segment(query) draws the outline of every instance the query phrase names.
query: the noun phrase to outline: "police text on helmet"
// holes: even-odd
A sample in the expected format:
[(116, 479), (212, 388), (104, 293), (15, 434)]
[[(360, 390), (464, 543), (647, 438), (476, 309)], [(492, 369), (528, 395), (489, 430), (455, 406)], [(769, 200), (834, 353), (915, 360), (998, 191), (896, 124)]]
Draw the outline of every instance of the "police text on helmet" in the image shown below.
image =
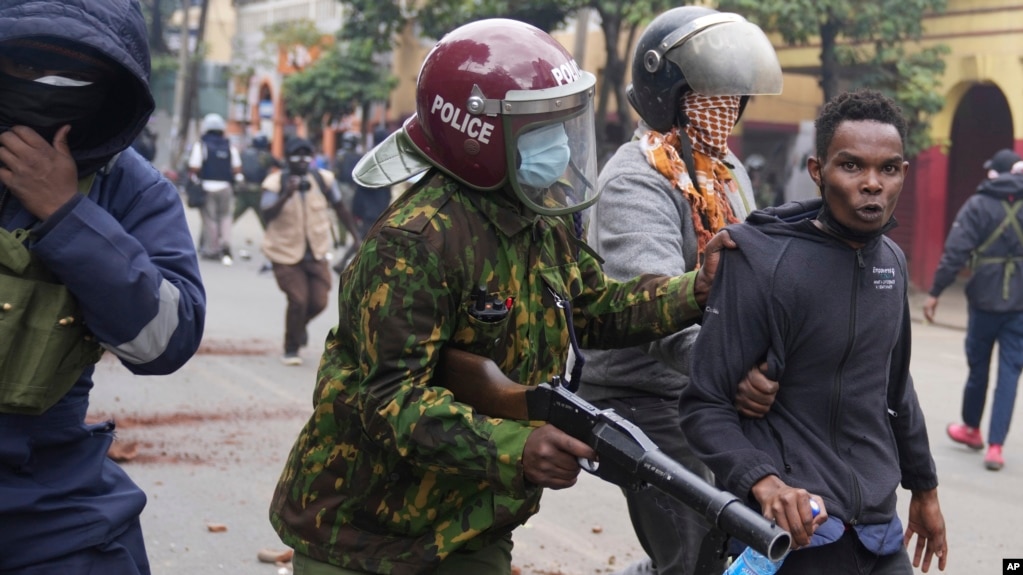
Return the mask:
[(431, 114), (439, 113), (442, 121), (460, 132), (485, 144), (489, 144), (491, 135), (494, 129), (494, 125), (470, 114), (446, 101), (440, 95), (436, 95), (432, 104)]
[(569, 84), (578, 80), (580, 76), (580, 70), (575, 60), (572, 60), (553, 69), (551, 71), (555, 79), (559, 85)]

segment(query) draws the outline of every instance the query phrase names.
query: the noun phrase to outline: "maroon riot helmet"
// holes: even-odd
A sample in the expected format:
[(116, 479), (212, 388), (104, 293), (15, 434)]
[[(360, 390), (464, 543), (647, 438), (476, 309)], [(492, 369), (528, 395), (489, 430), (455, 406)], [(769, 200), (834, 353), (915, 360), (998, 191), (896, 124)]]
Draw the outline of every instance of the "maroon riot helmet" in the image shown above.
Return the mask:
[(487, 19), (464, 25), (443, 37), (426, 57), (417, 81), (417, 112), (356, 167), (356, 177), (365, 185), (385, 185), (403, 180), (433, 165), (475, 190), (511, 189), (531, 210), (553, 216), (579, 210), (595, 202), (596, 157), (592, 106), (595, 77), (579, 69), (569, 52), (548, 34), (528, 24), (508, 19)]

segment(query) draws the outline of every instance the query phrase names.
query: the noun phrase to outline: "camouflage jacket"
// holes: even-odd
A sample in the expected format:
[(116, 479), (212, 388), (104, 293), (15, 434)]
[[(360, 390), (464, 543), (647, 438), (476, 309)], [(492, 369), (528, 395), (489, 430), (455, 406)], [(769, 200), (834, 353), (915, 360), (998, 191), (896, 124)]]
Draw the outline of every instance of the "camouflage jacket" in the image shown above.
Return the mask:
[[(271, 522), (286, 544), (318, 560), (369, 572), (396, 575), (431, 573), (442, 559), (456, 550), (475, 550), (504, 536), (538, 510), (541, 490), (524, 480), (521, 458), (530, 423), (484, 417), (453, 398), (448, 390), (431, 384), (441, 348), (447, 344), (493, 359), (510, 378), (531, 387), (563, 373), (570, 343), (564, 312), (556, 306), (553, 293), (571, 302), (575, 329), (583, 348), (621, 347), (657, 338), (690, 325), (701, 314), (692, 293), (693, 273), (676, 277), (646, 275), (624, 283), (604, 276), (598, 258), (575, 240), (566, 219), (533, 215), (502, 191), (479, 192), (464, 187), (434, 170), (391, 206), (366, 238), (356, 258), (342, 275), (338, 324), (327, 339), (314, 394), (314, 412), (295, 443), (278, 484), (270, 510)], [(483, 323), (467, 313), (480, 286), (491, 296), (512, 303), (510, 312), (502, 321)]]

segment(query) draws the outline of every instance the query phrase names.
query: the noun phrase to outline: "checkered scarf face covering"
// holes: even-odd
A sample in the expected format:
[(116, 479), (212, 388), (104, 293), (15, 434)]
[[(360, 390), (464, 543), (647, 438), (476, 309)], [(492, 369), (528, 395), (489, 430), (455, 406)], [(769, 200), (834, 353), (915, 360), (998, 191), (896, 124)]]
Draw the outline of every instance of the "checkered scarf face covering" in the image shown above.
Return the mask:
[(693, 144), (694, 151), (719, 159), (724, 158), (728, 151), (727, 140), (738, 118), (740, 102), (740, 96), (705, 96), (689, 91), (684, 98), (684, 111), (689, 120), (686, 130)]
[(664, 134), (653, 131), (646, 133), (640, 143), (650, 165), (667, 178), (686, 198), (690, 206), (698, 243), (698, 257), (704, 253), (706, 245), (715, 233), (729, 224), (738, 223), (725, 192), (737, 192), (738, 188), (727, 166), (721, 161), (728, 152), (727, 139), (738, 117), (740, 98), (736, 96), (704, 96), (690, 92), (685, 97), (683, 105), (690, 123), (684, 128), (693, 146), (696, 187), (680, 154), (682, 136), (677, 127)]

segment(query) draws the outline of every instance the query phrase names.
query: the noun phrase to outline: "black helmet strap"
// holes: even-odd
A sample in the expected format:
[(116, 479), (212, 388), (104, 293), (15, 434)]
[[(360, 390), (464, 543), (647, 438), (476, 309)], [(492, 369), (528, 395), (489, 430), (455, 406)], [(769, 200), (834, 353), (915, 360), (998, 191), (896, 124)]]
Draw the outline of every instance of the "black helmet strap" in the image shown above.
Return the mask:
[(692, 143), (685, 128), (689, 124), (689, 120), (683, 109), (679, 107), (676, 124), (679, 129), (679, 138), (681, 146), (682, 158), (685, 165), (693, 186), (697, 192), (702, 194), (696, 175), (695, 161), (694, 160)]

